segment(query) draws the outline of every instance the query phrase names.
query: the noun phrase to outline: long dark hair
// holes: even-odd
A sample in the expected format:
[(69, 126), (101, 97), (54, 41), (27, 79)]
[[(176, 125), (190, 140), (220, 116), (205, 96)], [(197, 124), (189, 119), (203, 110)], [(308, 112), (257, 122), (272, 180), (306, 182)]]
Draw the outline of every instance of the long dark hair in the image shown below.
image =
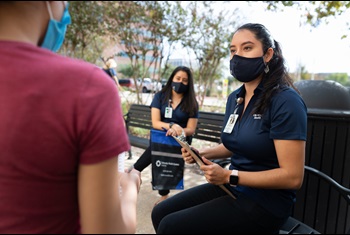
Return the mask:
[(181, 110), (187, 113), (191, 116), (198, 112), (199, 107), (196, 98), (194, 88), (194, 83), (193, 76), (191, 71), (188, 67), (184, 66), (177, 66), (173, 71), (168, 80), (166, 84), (161, 91), (161, 92), (165, 94), (165, 98), (162, 103), (164, 103), (168, 102), (171, 98), (172, 92), (172, 87), (171, 85), (174, 77), (177, 72), (182, 71), (186, 73), (187, 73), (188, 79), (188, 89), (184, 94), (180, 108), (181, 108)]
[(256, 23), (248, 23), (239, 27), (236, 32), (240, 30), (245, 29), (251, 31), (255, 36), (255, 38), (261, 42), (263, 47), (263, 53), (265, 54), (269, 48), (274, 48), (274, 54), (271, 60), (267, 64), (269, 68), (269, 73), (263, 73), (263, 91), (261, 95), (258, 99), (253, 111), (255, 113), (263, 114), (269, 106), (272, 97), (275, 93), (280, 91), (284, 87), (291, 87), (299, 93), (298, 89), (293, 85), (293, 81), (288, 72), (282, 52), (281, 48), (279, 43), (273, 39), (268, 29), (264, 25)]

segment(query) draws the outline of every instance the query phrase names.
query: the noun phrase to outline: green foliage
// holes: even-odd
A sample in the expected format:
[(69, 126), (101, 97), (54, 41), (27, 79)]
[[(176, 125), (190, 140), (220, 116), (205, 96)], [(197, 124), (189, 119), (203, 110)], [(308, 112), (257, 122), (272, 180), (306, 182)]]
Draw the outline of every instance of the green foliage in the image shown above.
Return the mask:
[(333, 73), (329, 75), (324, 79), (327, 80), (332, 80), (337, 82), (345, 86), (346, 86), (350, 85), (349, 80), (349, 78), (347, 73)]
[(140, 136), (138, 137), (150, 138), (150, 131), (148, 130), (143, 129), (143, 128), (134, 127), (130, 127), (129, 132), (133, 135)]
[(105, 45), (103, 38), (108, 32), (104, 23), (104, 14), (105, 10), (110, 4), (110, 2), (96, 1), (70, 1), (69, 9), (71, 16), (72, 20), (72, 24), (68, 26), (68, 27), (63, 47), (61, 51), (65, 55), (77, 58), (83, 59), (92, 63), (95, 63)]
[[(240, 12), (236, 9), (232, 9), (229, 1), (223, 1), (228, 7), (219, 12), (215, 12), (214, 5), (211, 1), (79, 1), (70, 1), (70, 11), (72, 18), (72, 23), (68, 28), (66, 38), (60, 53), (69, 56), (82, 59), (96, 64), (100, 63), (99, 59), (103, 50), (117, 46), (125, 51), (123, 55), (129, 59), (131, 65), (118, 67), (118, 71), (126, 77), (158, 77), (168, 79), (174, 68), (168, 64), (169, 58), (176, 49), (175, 45), (180, 44), (187, 49), (189, 53), (193, 52), (200, 65), (199, 69), (191, 65), (196, 82), (205, 87), (207, 92), (215, 80), (221, 80), (224, 76), (220, 73), (223, 59), (229, 56), (228, 46), (234, 29), (240, 22)], [(335, 17), (345, 12), (350, 6), (350, 1), (265, 1), (267, 10), (273, 11), (282, 10), (286, 7), (298, 8), (307, 23), (316, 26), (330, 17)], [(310, 74), (301, 72), (298, 78), (309, 79)], [(206, 93), (199, 95), (200, 104), (202, 104)], [(142, 97), (138, 93), (137, 103), (142, 103)], [(228, 77), (231, 85), (234, 81), (232, 77)], [(151, 70), (151, 66), (156, 69)]]
[[(131, 78), (141, 78), (141, 71), (142, 71), (146, 70), (139, 65), (134, 68), (129, 64), (128, 65), (124, 65), (118, 66), (121, 68), (117, 71), (122, 74), (123, 74), (124, 77)], [(150, 72), (148, 71), (146, 71), (145, 77), (150, 77)]]
[(231, 40), (232, 34), (237, 24), (236, 12), (231, 9), (228, 11), (225, 9), (217, 13), (214, 12), (213, 3), (206, 1), (190, 1), (187, 6), (188, 14), (186, 34), (182, 40), (182, 45), (192, 51), (193, 51), (200, 65), (197, 81), (200, 86), (204, 86), (204, 92), (200, 92), (198, 97), (201, 106), (203, 105), (204, 99), (213, 81), (222, 77), (218, 71), (223, 58), (228, 57), (229, 53), (229, 43)]
[(302, 72), (300, 76), (302, 77), (300, 77), (302, 81), (303, 80), (310, 80), (311, 78), (311, 74), (307, 72), (303, 72), (303, 74)]
[(167, 80), (170, 78), (171, 74), (176, 67), (177, 66), (170, 65), (166, 65), (168, 66), (167, 69), (163, 69), (164, 72), (162, 74), (163, 77), (161, 77)]
[(130, 107), (130, 104), (127, 102), (121, 102), (121, 106), (123, 115), (126, 115)]
[[(130, 62), (131, 70), (129, 73), (134, 80), (135, 81), (137, 77), (143, 78), (149, 75), (151, 64), (157, 64), (160, 54), (160, 44), (164, 36), (161, 31), (161, 24), (165, 15), (160, 2), (154, 1), (118, 1), (118, 11), (112, 12), (112, 10), (108, 16), (109, 30), (114, 32), (113, 37), (123, 49), (124, 55), (128, 57)], [(138, 103), (142, 103), (142, 97), (137, 88), (136, 90)]]

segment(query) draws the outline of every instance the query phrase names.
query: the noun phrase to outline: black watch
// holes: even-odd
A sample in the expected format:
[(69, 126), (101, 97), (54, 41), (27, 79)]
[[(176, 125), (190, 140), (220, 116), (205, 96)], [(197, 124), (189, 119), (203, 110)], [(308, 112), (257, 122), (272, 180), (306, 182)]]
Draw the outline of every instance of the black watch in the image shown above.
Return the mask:
[(236, 170), (232, 170), (232, 172), (230, 176), (229, 183), (231, 186), (237, 186), (239, 177), (238, 176), (238, 171)]
[(170, 129), (169, 127), (170, 130), (174, 124), (174, 122), (170, 122), (169, 125)]

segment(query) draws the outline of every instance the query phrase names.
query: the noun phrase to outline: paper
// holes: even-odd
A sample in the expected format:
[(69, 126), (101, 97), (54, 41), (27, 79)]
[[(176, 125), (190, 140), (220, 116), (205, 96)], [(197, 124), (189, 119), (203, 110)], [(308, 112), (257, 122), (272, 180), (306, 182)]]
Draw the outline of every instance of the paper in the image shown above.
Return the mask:
[(124, 172), (125, 164), (125, 152), (124, 152), (118, 155), (118, 172)]

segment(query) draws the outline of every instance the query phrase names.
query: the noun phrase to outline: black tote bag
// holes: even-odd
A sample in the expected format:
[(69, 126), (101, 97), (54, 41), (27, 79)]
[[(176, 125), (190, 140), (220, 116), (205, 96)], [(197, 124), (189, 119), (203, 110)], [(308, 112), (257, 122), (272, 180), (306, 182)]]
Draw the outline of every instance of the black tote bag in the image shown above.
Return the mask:
[(152, 186), (153, 190), (168, 190), (172, 189), (183, 190), (184, 188), (184, 161), (181, 154), (181, 146), (173, 137), (169, 136), (165, 136), (166, 132), (158, 130), (151, 129), (151, 142), (152, 164)]

